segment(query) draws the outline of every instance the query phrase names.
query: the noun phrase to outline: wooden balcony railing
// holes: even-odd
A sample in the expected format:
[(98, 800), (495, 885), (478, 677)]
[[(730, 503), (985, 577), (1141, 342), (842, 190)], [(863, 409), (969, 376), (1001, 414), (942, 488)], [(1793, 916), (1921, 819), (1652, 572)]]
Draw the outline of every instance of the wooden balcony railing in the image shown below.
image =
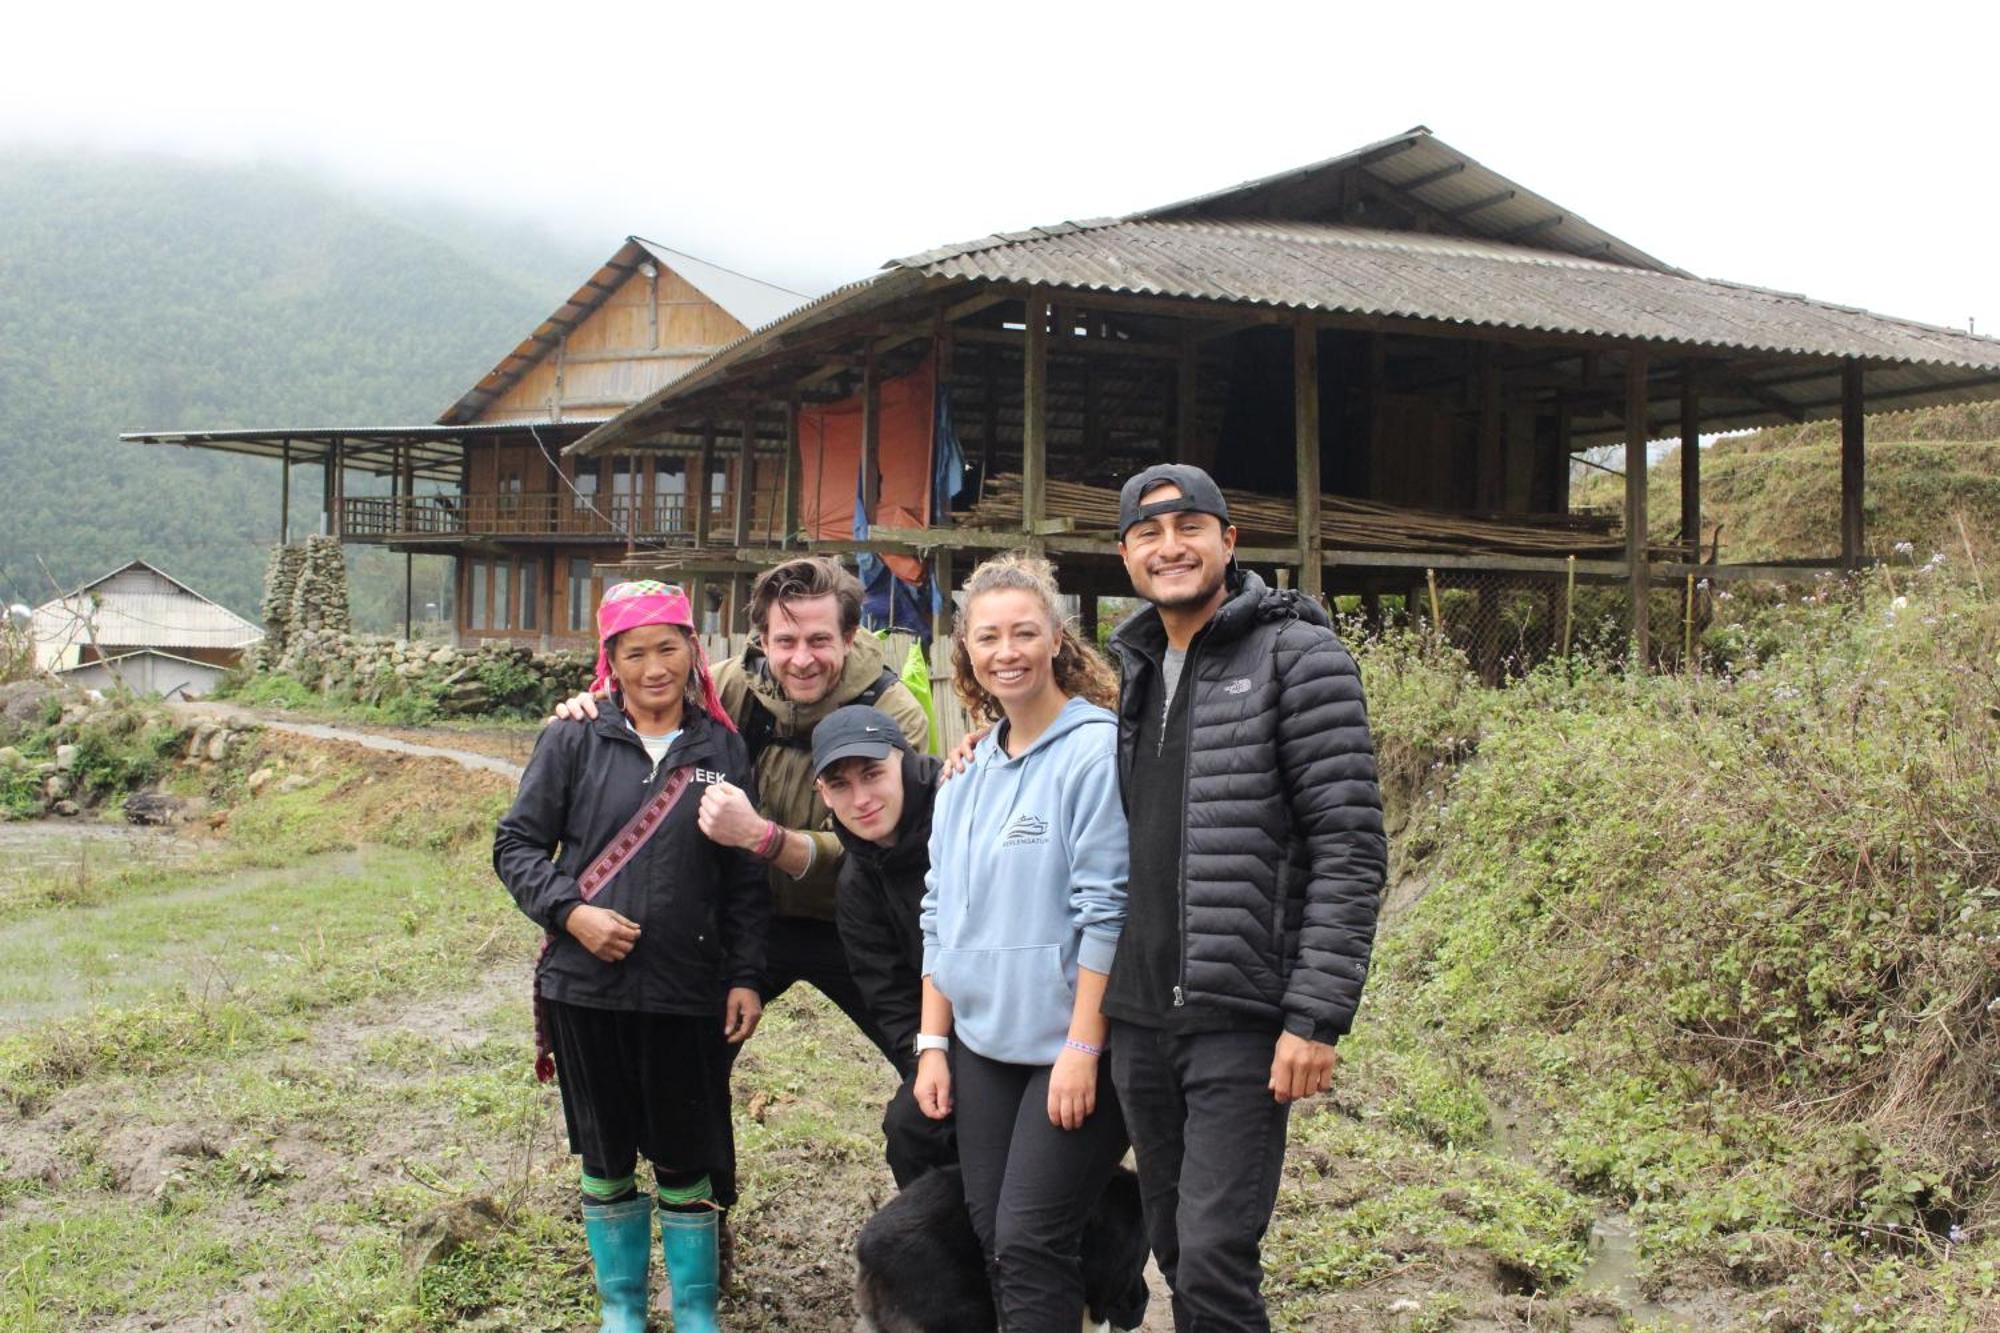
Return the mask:
[[(586, 500), (570, 492), (345, 498), (342, 509), (342, 536), (358, 541), (407, 541), (500, 538), (575, 538), (613, 540), (693, 537), (693, 512), (685, 495), (653, 497), (599, 496)], [(752, 496), (751, 530), (755, 541), (773, 540), (780, 526), (781, 493), (759, 489)], [(709, 525), (711, 540), (726, 540), (734, 527), (734, 495), (724, 491), (714, 499)]]

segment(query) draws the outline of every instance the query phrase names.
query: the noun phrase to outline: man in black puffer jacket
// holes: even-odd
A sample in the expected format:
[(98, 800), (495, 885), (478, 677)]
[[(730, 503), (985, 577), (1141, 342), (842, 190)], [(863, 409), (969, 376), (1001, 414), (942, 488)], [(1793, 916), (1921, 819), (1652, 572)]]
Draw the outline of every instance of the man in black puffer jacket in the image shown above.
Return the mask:
[(1121, 494), (1121, 552), (1136, 591), (1151, 603), (1113, 636), (1122, 669), (1119, 763), (1132, 847), (1127, 919), (1102, 1009), (1112, 1020), (1110, 1063), (1136, 1150), (1150, 1239), (1171, 1291), (1176, 1330), (1267, 1329), (1258, 1249), (1276, 1200), (1290, 1103), (1329, 1087), (1338, 1037), (1351, 1027), (1366, 973), (1386, 859), (1376, 772), (1359, 672), (1317, 603), (1235, 569), (1227, 505), (1211, 477), (1194, 466), (1165, 464), (1130, 478)]

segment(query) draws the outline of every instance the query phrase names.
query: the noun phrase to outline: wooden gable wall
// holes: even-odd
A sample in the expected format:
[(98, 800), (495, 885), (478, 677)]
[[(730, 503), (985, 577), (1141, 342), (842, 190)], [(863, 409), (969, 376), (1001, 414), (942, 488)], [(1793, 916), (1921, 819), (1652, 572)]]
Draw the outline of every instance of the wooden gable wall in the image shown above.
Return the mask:
[(649, 394), (748, 331), (736, 319), (669, 268), (658, 264), (656, 278), (635, 269), (611, 296), (477, 418), (484, 423), (611, 415)]

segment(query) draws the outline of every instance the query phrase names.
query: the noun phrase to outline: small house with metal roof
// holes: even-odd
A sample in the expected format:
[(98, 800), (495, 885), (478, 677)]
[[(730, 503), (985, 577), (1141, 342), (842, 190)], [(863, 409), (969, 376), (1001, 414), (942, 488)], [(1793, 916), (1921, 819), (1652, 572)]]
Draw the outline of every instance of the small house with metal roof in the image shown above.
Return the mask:
[(137, 692), (174, 696), (207, 694), (264, 634), (256, 626), (143, 560), (135, 560), (34, 609), (29, 627), (38, 667), (72, 683), (97, 688), (127, 687)]
[[(774, 449), (754, 456), (703, 459), (698, 448), (565, 458), (565, 447), (748, 333), (779, 318), (805, 296), (632, 235), (574, 293), (431, 423), (395, 426), (283, 426), (265, 429), (141, 431), (122, 436), (126, 442), (219, 450), (281, 460), (280, 529), (286, 542), (303, 532), (326, 532), (350, 543), (456, 558), (456, 635), (461, 642), (501, 639), (552, 645), (589, 643), (604, 566), (643, 551), (703, 541), (709, 514), (729, 514), (740, 491), (758, 532), (775, 542), (781, 464)], [(292, 464), (318, 464), (323, 485), (310, 520), (295, 522)], [(690, 497), (702, 493), (706, 509), (697, 511)]]
[[(1417, 128), (1334, 158), (1133, 215), (998, 234), (906, 257), (754, 331), (582, 437), (571, 451), (583, 458), (686, 449), (718, 437), (785, 451), (785, 544), (926, 561), (942, 587), (984, 551), (1023, 544), (1061, 556), (1065, 587), (1086, 595), (1129, 591), (1116, 559), (1115, 487), (1136, 469), (1167, 458), (1207, 465), (1234, 498), (1243, 559), (1303, 588), (1435, 611), (1439, 579), (1510, 579), (1526, 589), (1579, 579), (1607, 584), (1643, 653), (1660, 587), (1855, 565), (1866, 558), (1864, 412), (2000, 398), (2000, 341), (1682, 271)], [(1701, 434), (1825, 418), (1840, 419), (1841, 512), (1827, 517), (1828, 547), (1782, 567), (1732, 565), (1701, 516)], [(906, 449), (937, 448), (937, 438), (885, 437), (882, 394), (911, 375), (933, 379), (965, 480), (920, 523), (882, 512), (882, 486)], [(846, 490), (816, 475), (800, 421), (840, 403), (856, 405), (860, 438)], [(1619, 516), (1570, 513), (1571, 459), (1605, 443), (1623, 447), (1625, 503)], [(697, 579), (754, 569), (774, 554), (741, 523), (730, 534), (651, 561)], [(1681, 440), (1681, 523), (1661, 533), (1647, 527), (1647, 442)], [(856, 496), (852, 515), (812, 512), (840, 493)]]

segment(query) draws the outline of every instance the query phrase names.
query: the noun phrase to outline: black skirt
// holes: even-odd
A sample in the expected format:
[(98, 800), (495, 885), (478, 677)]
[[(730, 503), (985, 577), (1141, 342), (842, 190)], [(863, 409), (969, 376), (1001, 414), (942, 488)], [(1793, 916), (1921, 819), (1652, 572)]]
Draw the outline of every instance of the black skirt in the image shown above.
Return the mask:
[(729, 1048), (722, 1034), (722, 1015), (690, 1016), (593, 1009), (550, 1001), (546, 1007), (571, 1151), (581, 1156), (586, 1173), (611, 1180), (631, 1173), (640, 1155), (652, 1163), (656, 1172), (709, 1173), (716, 1187), (718, 1204), (732, 1205), (734, 1162), (729, 1086)]

